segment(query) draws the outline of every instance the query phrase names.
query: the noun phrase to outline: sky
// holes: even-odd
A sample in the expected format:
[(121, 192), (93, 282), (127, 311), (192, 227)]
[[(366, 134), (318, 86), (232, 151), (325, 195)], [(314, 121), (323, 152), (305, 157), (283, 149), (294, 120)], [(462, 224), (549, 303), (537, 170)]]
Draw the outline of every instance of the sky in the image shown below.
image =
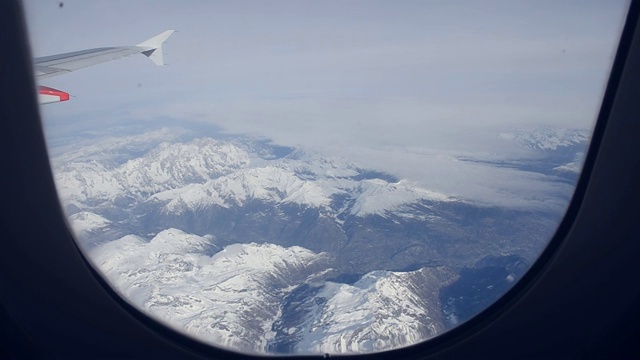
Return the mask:
[(533, 155), (498, 135), (503, 132), (550, 127), (591, 129), (594, 124), (626, 13), (627, 1), (361, 1), (79, 1), (25, 0), (33, 56), (43, 56), (103, 46), (135, 45), (167, 29), (178, 30), (164, 46), (165, 67), (156, 67), (143, 56), (135, 56), (43, 80), (42, 84), (67, 91), (73, 96), (70, 102), (43, 106), (45, 128), (50, 139), (77, 131), (140, 122), (151, 127), (168, 120), (185, 124), (209, 124), (228, 132), (269, 139), (277, 144), (297, 147), (331, 156), (346, 157), (365, 166), (388, 172), (433, 190), (488, 204), (521, 207), (532, 206), (563, 206), (557, 195), (567, 193), (567, 187), (536, 174), (459, 161), (460, 157), (482, 160), (506, 160)]

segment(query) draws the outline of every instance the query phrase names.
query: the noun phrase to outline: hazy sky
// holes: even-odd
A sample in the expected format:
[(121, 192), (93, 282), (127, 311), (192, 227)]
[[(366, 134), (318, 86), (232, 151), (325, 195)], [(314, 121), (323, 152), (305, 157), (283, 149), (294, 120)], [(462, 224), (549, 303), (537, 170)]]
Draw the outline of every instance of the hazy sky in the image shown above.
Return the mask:
[(156, 67), (143, 56), (135, 56), (46, 80), (42, 83), (72, 93), (71, 102), (44, 106), (46, 126), (52, 136), (75, 127), (80, 129), (145, 120), (152, 126), (160, 119), (213, 124), (227, 131), (268, 138), (277, 143), (345, 157), (419, 183), (431, 189), (487, 203), (517, 206), (534, 203), (553, 203), (555, 194), (565, 192), (565, 187), (534, 174), (457, 161), (460, 156), (482, 159), (504, 159), (527, 155), (497, 134), (502, 132), (548, 126), (590, 129), (596, 116), (626, 11), (627, 1), (262, 1), (64, 1), (26, 0), (34, 57), (103, 46), (134, 45), (169, 28), (178, 30), (164, 47), (166, 67)]

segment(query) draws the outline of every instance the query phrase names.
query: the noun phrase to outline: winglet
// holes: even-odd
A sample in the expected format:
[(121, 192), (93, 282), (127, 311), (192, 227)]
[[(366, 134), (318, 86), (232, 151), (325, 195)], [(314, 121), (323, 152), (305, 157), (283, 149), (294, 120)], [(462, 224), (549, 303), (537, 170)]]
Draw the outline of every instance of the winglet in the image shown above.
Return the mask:
[(167, 39), (175, 30), (167, 30), (162, 33), (151, 38), (137, 45), (137, 46), (146, 49), (142, 53), (146, 56), (150, 58), (156, 65), (160, 66), (164, 65), (162, 50), (162, 45)]

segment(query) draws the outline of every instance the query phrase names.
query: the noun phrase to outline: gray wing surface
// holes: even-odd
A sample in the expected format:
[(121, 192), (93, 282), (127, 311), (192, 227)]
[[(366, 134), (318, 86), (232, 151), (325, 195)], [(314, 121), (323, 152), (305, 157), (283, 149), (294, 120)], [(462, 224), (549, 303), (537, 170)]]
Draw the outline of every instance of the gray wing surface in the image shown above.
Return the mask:
[(43, 57), (35, 58), (34, 63), (35, 74), (37, 78), (46, 78), (60, 75), (86, 67), (140, 53), (148, 57), (157, 65), (164, 65), (162, 53), (162, 45), (175, 30), (168, 30), (142, 43), (135, 46), (107, 47), (91, 49)]

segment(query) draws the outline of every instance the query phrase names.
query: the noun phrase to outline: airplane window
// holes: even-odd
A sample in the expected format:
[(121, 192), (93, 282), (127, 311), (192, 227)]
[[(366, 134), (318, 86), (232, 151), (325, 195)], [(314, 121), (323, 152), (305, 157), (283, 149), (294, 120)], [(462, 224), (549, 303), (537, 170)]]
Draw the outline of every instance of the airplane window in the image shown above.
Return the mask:
[(271, 354), (368, 353), (407, 346), (433, 338), (472, 318), (507, 292), (534, 263), (553, 235), (574, 192), (629, 3), (617, 1), (510, 1), (298, 2), (250, 3), (183, 2), (25, 2), (44, 128), (59, 197), (81, 250), (121, 297), (153, 318), (206, 343), (246, 353)]

